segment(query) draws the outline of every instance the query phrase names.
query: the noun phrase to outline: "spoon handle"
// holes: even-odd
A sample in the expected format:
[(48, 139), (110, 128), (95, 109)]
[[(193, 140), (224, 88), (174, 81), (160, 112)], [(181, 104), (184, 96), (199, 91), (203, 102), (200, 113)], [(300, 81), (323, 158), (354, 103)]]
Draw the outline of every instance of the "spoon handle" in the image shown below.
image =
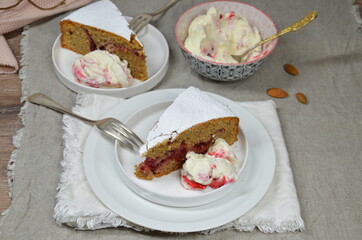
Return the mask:
[(57, 102), (44, 94), (40, 93), (36, 93), (28, 97), (28, 101), (32, 103), (46, 107), (61, 113), (70, 115), (77, 118), (82, 120), (88, 123), (93, 124), (95, 123), (95, 121), (85, 118), (79, 115), (74, 113)]
[(267, 38), (259, 42), (244, 52), (241, 56), (241, 58), (247, 55), (251, 50), (264, 44), (265, 43), (275, 39), (276, 38), (280, 37), (280, 36), (290, 32), (296, 31), (305, 26), (311, 22), (316, 18), (318, 13), (316, 11), (312, 11), (299, 21), (287, 27), (275, 34), (270, 36)]

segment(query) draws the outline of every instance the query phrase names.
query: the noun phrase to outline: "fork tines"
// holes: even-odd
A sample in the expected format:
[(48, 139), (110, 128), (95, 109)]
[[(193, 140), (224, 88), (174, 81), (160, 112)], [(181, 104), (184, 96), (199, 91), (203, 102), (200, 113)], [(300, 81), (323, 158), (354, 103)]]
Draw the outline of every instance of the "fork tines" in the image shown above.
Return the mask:
[(111, 127), (109, 128), (103, 128), (102, 131), (103, 131), (109, 135), (116, 139), (126, 147), (130, 150), (136, 152), (140, 149), (139, 148), (131, 142), (130, 143), (129, 139), (120, 134), (119, 132), (115, 130), (116, 129)]
[(108, 123), (111, 123), (113, 125), (115, 130), (121, 135), (125, 138), (134, 146), (138, 149), (144, 144), (142, 140), (132, 131), (125, 125), (121, 122), (115, 119), (111, 119), (113, 120)]
[(136, 33), (137, 33), (151, 21), (152, 18), (153, 17), (147, 14), (140, 14), (136, 16), (129, 22), (129, 28), (132, 30)]

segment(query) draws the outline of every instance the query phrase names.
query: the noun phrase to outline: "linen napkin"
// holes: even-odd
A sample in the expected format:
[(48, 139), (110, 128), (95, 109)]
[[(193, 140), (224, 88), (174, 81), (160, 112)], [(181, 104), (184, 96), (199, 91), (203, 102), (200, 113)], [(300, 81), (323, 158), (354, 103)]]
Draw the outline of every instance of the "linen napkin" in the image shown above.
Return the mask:
[[(57, 1), (48, 1), (46, 0), (36, 1), (36, 4), (40, 7), (46, 8), (50, 8), (57, 5), (56, 8), (47, 10), (41, 9), (35, 6), (30, 1), (23, 0), (16, 6), (12, 8), (4, 10), (0, 10), (0, 74), (7, 74), (16, 73), (19, 68), (17, 61), (7, 43), (5, 38), (4, 38), (3, 34), (8, 33), (40, 19), (77, 8), (82, 6), (91, 2), (93, 0), (67, 0), (63, 2), (65, 3), (58, 6), (58, 4), (62, 2), (61, 0)], [(7, 7), (13, 5), (17, 1), (1, 1), (0, 7)]]
[[(276, 151), (276, 171), (271, 185), (264, 197), (254, 208), (239, 218), (222, 226), (201, 232), (207, 234), (227, 229), (236, 229), (240, 231), (251, 231), (256, 228), (265, 233), (279, 232), (292, 232), (304, 230), (304, 223), (300, 213), (300, 207), (289, 162), (288, 154), (283, 137), (274, 101), (245, 102), (239, 103), (260, 120), (271, 136)], [(65, 148), (61, 165), (63, 169), (60, 178), (54, 215), (57, 223), (64, 224), (82, 230), (121, 226), (141, 230), (150, 230), (127, 221), (110, 210), (98, 200), (88, 184), (84, 174), (82, 156), (85, 142), (92, 127), (70, 116), (64, 115), (63, 119), (65, 132), (64, 137)], [(125, 99), (93, 94), (78, 94), (73, 111), (89, 118), (98, 119), (107, 111)]]

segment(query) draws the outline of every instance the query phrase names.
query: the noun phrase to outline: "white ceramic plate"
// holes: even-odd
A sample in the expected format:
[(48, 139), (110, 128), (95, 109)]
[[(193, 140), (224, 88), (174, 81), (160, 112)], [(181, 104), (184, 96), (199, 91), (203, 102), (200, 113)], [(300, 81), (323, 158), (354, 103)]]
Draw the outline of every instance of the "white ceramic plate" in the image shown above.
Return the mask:
[(143, 44), (147, 62), (147, 70), (150, 78), (143, 82), (135, 79), (128, 88), (113, 88), (109, 89), (101, 88), (94, 88), (80, 84), (81, 83), (76, 82), (72, 72), (72, 65), (77, 58), (81, 56), (81, 55), (67, 49), (61, 47), (60, 42), (60, 35), (58, 36), (53, 45), (52, 52), (52, 58), (55, 72), (59, 80), (68, 88), (76, 92), (94, 93), (126, 98), (142, 93), (151, 89), (159, 83), (164, 77), (168, 69), (169, 49), (167, 42), (163, 35), (156, 28), (149, 24), (137, 35), (137, 36)]
[[(248, 141), (248, 160), (239, 178), (241, 184), (237, 185), (229, 194), (211, 203), (199, 206), (178, 208), (156, 204), (143, 198), (128, 188), (121, 178), (118, 162), (114, 150), (114, 141), (100, 133), (96, 128), (92, 129), (86, 141), (84, 152), (84, 168), (86, 177), (93, 191), (104, 204), (114, 212), (124, 218), (139, 225), (152, 229), (170, 232), (190, 232), (206, 230), (228, 223), (243, 215), (257, 204), (267, 191), (273, 179), (275, 168), (275, 153), (271, 138), (261, 123), (251, 114), (235, 102), (220, 96), (212, 94), (216, 98), (227, 105), (237, 114), (243, 116), (240, 120), (245, 136)], [(132, 114), (143, 109), (154, 100), (175, 98), (183, 89), (168, 89), (148, 92), (129, 99), (116, 106), (103, 116), (106, 117), (115, 117), (125, 122)], [(142, 134), (135, 129), (136, 134)]]
[[(119, 145), (118, 141), (115, 142), (115, 150), (116, 156), (119, 162), (120, 175), (122, 179), (128, 187), (141, 196), (156, 203), (169, 206), (180, 207), (187, 207), (196, 206), (212, 202), (224, 196), (235, 188), (239, 184), (243, 184), (238, 180), (247, 158), (247, 140), (243, 134), (242, 125), (240, 125), (238, 140), (232, 146), (234, 152), (237, 157), (238, 161), (237, 167), (238, 171), (238, 178), (236, 182), (225, 185), (217, 189), (207, 188), (203, 190), (190, 191), (182, 187), (180, 174), (180, 170), (171, 173), (165, 176), (148, 181), (137, 178), (134, 173), (134, 167), (145, 160), (137, 154)], [(169, 95), (167, 99), (165, 97), (154, 99), (150, 102), (142, 109), (136, 112), (124, 122), (128, 126), (139, 134), (142, 139), (146, 139), (147, 135), (152, 127), (154, 126), (165, 109), (171, 104), (174, 99), (175, 95)]]

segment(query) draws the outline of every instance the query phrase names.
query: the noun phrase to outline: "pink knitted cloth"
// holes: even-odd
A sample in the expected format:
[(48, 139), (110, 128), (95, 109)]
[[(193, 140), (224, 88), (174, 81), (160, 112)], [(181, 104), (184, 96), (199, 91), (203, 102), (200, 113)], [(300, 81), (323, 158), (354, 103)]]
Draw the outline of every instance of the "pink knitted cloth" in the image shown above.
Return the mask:
[[(5, 38), (4, 38), (3, 34), (13, 31), (26, 25), (42, 18), (46, 17), (77, 8), (89, 3), (94, 0), (66, 0), (65, 4), (51, 10), (42, 10), (37, 8), (31, 4), (27, 0), (23, 0), (20, 4), (13, 8), (5, 10), (0, 10), (0, 74), (9, 74), (18, 72), (19, 66), (16, 59), (8, 45)], [(51, 7), (61, 2), (61, 0), (56, 1), (42, 0), (35, 1), (39, 6), (46, 7)], [(4, 2), (0, 5), (3, 6)]]

